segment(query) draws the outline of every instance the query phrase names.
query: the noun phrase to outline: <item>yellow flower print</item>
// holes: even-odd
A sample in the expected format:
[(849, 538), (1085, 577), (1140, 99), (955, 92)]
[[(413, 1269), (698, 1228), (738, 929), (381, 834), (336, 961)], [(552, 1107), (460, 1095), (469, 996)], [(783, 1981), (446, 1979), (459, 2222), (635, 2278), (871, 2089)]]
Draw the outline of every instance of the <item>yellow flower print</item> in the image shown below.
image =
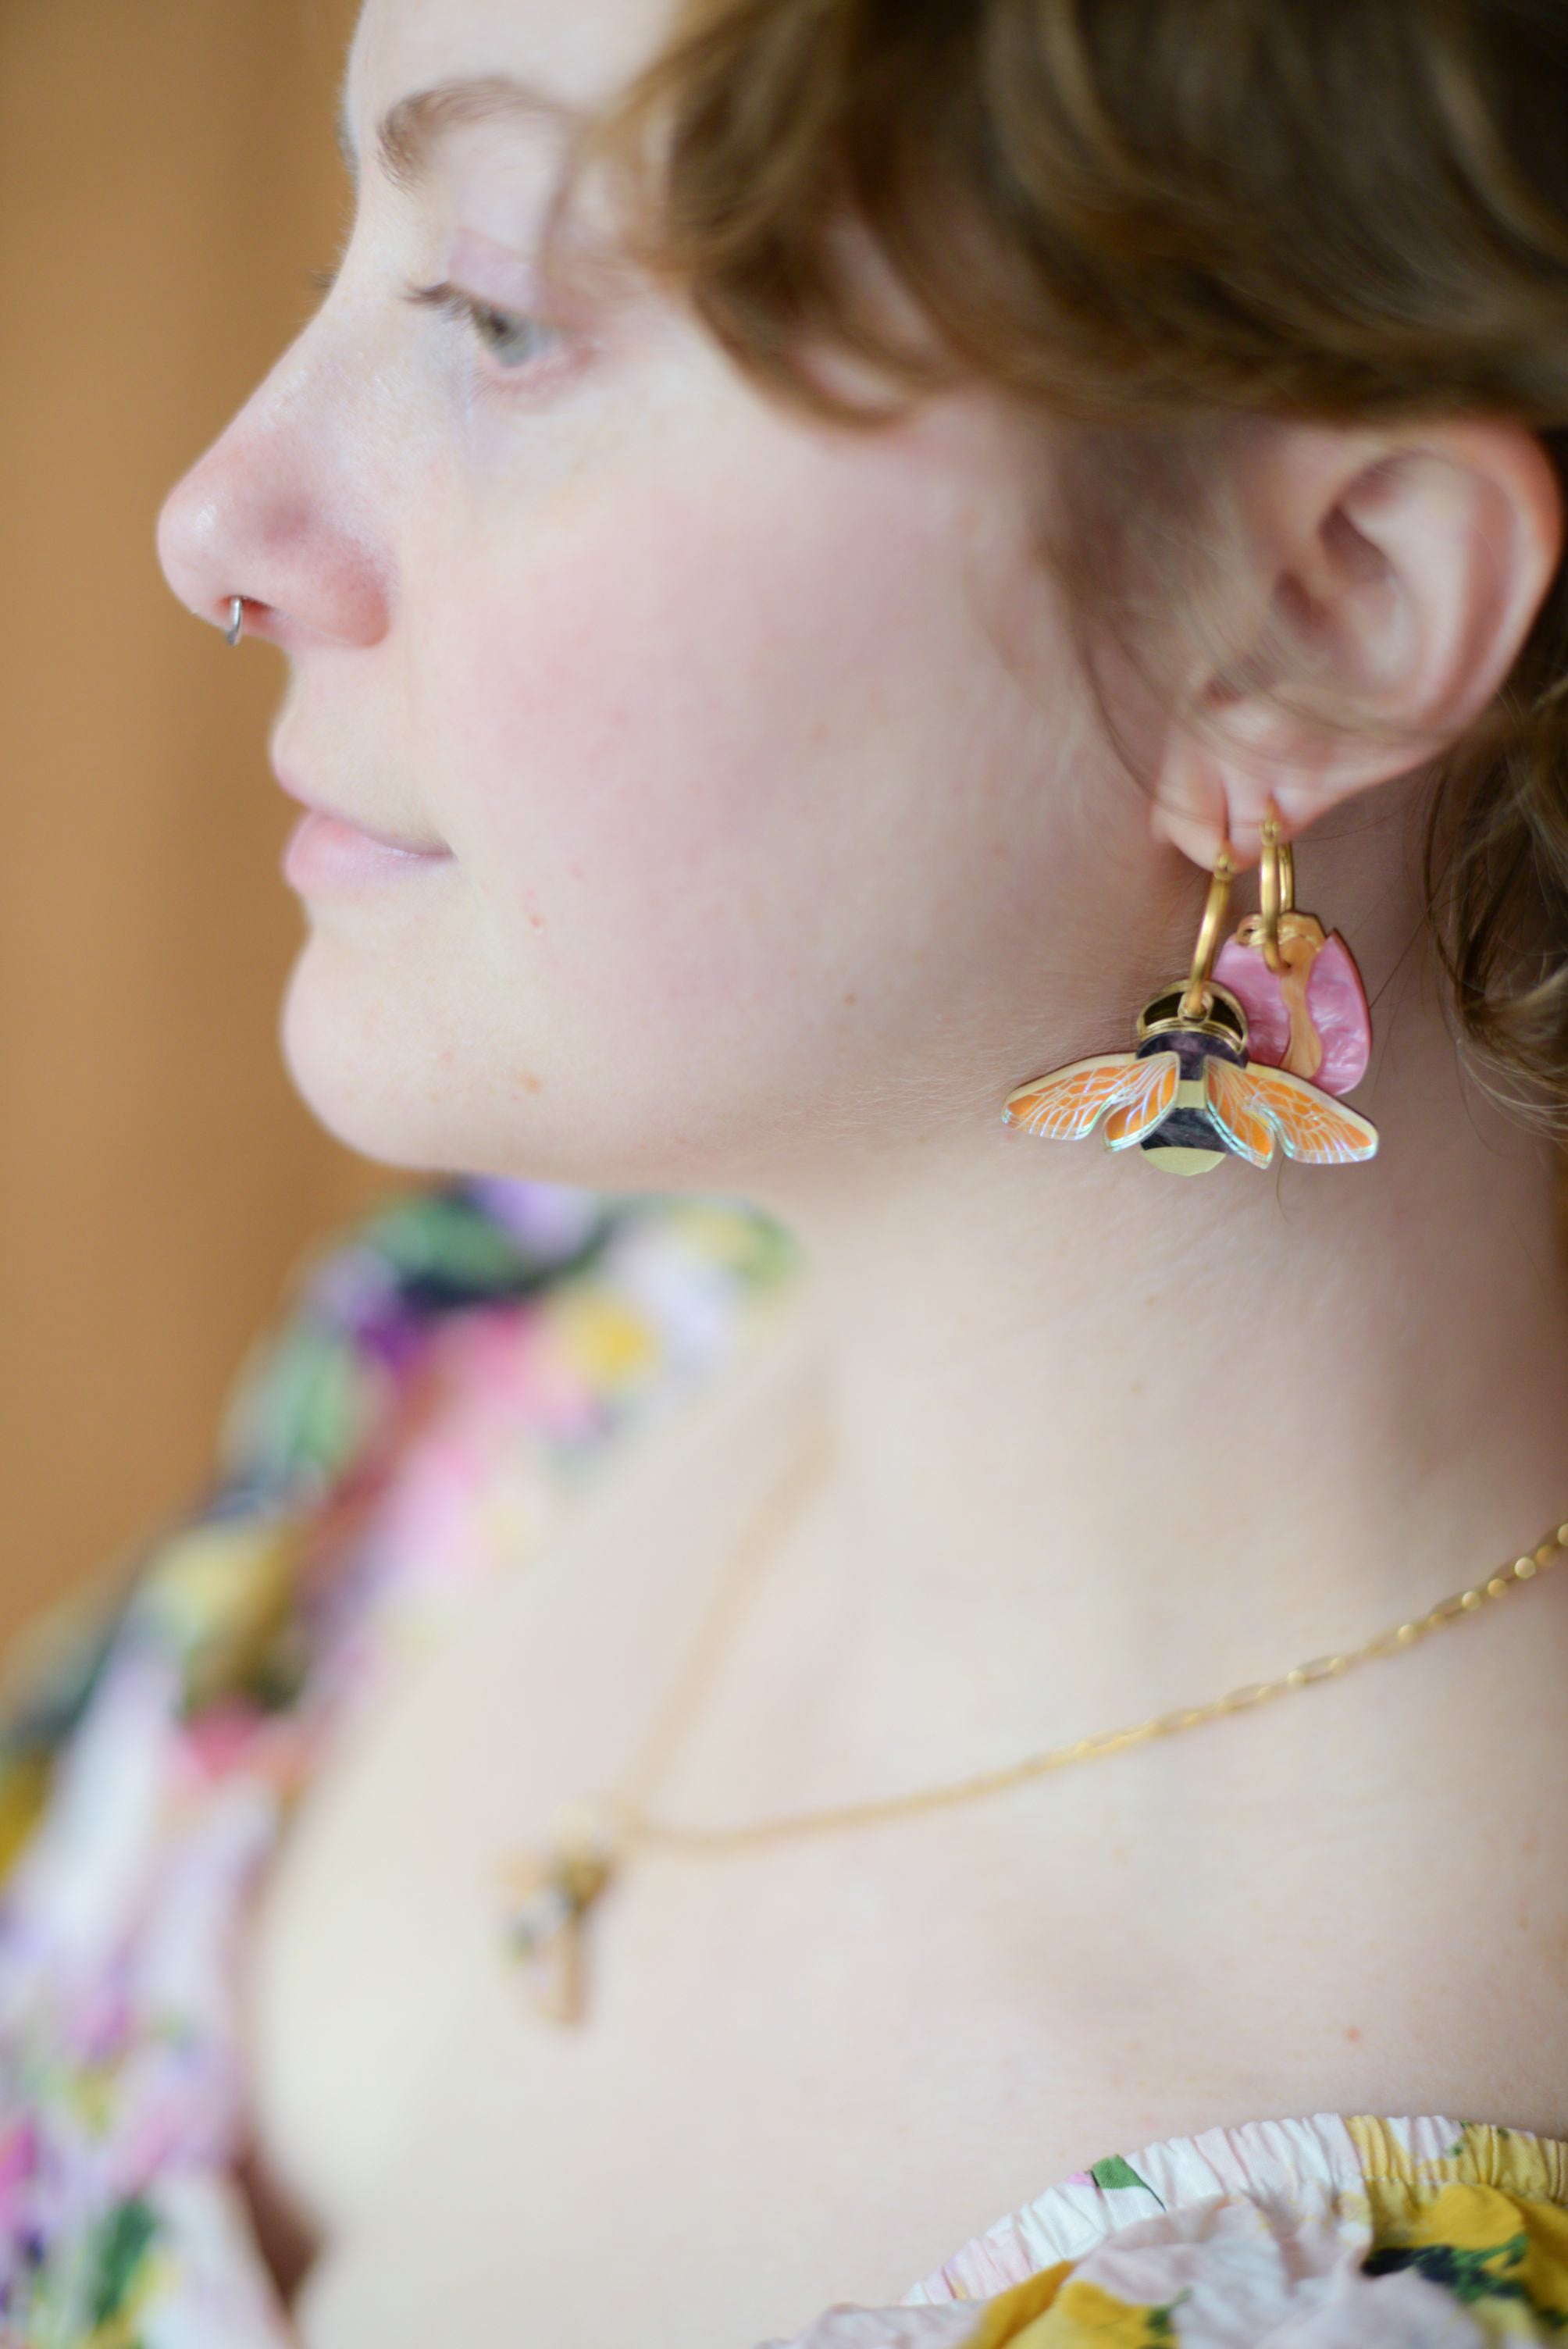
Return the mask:
[(296, 1579), (301, 1532), (294, 1521), (248, 1518), (197, 1524), (171, 1537), (144, 1576), (135, 1601), (143, 1621), (159, 1629), (170, 1651), (184, 1658), (188, 1702), (196, 1707), (246, 1675), (275, 1634), (285, 1613)]
[(1457, 2145), (1458, 2177), (1496, 2187), (1519, 2199), (1556, 2202), (1568, 2198), (1568, 2165), (1564, 2161), (1564, 2144), (1562, 2139), (1527, 2137), (1506, 2127), (1482, 2123), (1464, 2123)]
[(1446, 2181), (1490, 2186), (1534, 2200), (1568, 2200), (1568, 2162), (1563, 2140), (1526, 2137), (1505, 2127), (1485, 2123), (1462, 2123), (1454, 2140), (1441, 2156), (1418, 2159), (1399, 2139), (1393, 2125), (1374, 2116), (1354, 2116), (1345, 2121), (1365, 2177), (1370, 2186), (1397, 2180), (1410, 2188), (1433, 2188)]
[(1176, 2337), (1170, 2307), (1140, 2306), (1126, 2302), (1090, 2282), (1071, 2281), (1076, 2261), (1065, 2261), (990, 2303), (982, 2328), (965, 2343), (964, 2349), (1172, 2349)]
[(1025, 2349), (1026, 2342), (1031, 2349), (1037, 2335), (1031, 2320), (1052, 2306), (1063, 2283), (1068, 2280), (1077, 2261), (1065, 2260), (1030, 2278), (1022, 2284), (988, 2302), (979, 2329), (964, 2342), (962, 2349)]
[(1442, 2188), (1429, 2198), (1412, 2199), (1408, 2189), (1402, 2193), (1403, 2215), (1388, 2214), (1387, 2226), (1378, 2230), (1378, 2240), (1397, 2242), (1402, 2247), (1440, 2245), (1474, 2254), (1489, 2256), (1511, 2251), (1522, 2240), (1522, 2229), (1520, 2209), (1512, 2198), (1483, 2185), (1452, 2184)]
[(655, 1339), (646, 1318), (609, 1294), (596, 1293), (590, 1286), (562, 1291), (554, 1302), (553, 1329), (564, 1360), (593, 1388), (614, 1387), (633, 1381), (653, 1369), (657, 1352)]
[(47, 1756), (23, 1753), (0, 1757), (0, 1880), (4, 1879), (42, 1816), (54, 1775), (53, 1764)]

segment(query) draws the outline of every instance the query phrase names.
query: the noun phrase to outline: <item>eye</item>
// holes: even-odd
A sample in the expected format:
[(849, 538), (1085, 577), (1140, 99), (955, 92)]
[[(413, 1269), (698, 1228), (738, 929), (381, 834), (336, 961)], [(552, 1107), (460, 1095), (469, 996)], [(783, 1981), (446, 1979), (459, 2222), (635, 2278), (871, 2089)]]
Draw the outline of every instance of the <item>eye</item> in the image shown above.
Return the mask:
[(448, 282), (428, 286), (409, 285), (404, 297), (414, 305), (432, 308), (469, 327), (500, 363), (505, 372), (522, 373), (554, 355), (562, 340), (560, 331), (536, 316), (511, 312), (470, 295)]

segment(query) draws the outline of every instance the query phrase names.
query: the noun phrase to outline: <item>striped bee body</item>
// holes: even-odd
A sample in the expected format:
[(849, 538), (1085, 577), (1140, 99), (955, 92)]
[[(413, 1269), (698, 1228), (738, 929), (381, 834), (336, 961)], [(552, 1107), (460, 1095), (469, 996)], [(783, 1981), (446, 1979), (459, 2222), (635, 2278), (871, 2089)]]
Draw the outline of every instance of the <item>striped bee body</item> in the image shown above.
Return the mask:
[(1364, 1162), (1377, 1154), (1377, 1132), (1360, 1113), (1284, 1068), (1249, 1059), (1247, 1018), (1238, 999), (1217, 982), (1209, 982), (1202, 1016), (1182, 1012), (1185, 983), (1162, 990), (1140, 1013), (1133, 1050), (1090, 1056), (1029, 1081), (1008, 1096), (1003, 1120), (1041, 1138), (1084, 1139), (1103, 1117), (1102, 1141), (1113, 1152), (1137, 1145), (1161, 1172), (1191, 1175), (1210, 1171), (1233, 1154), (1261, 1169), (1273, 1163), (1277, 1147), (1302, 1163), (1326, 1165)]

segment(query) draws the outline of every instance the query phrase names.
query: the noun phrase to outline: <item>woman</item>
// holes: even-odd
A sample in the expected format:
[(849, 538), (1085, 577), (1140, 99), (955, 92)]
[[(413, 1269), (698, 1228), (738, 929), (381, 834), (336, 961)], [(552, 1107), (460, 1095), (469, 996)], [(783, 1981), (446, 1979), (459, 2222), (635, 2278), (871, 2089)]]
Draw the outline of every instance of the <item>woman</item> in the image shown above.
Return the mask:
[(1451, 2344), (1555, 2337), (1568, 2320), (1568, 1828), (1559, 1526), (1568, 1515), (1568, 1372), (1555, 1143), (1568, 1102), (1567, 38), (1553, 0), (1144, 1), (713, 0), (678, 20), (654, 0), (368, 0), (346, 88), (356, 221), (325, 303), (162, 513), (161, 561), (193, 614), (285, 653), (278, 777), (309, 806), (287, 862), (308, 919), (282, 1031), (297, 1088), (347, 1144), (398, 1165), (465, 1170), (317, 1260), (237, 1393), (217, 1487), (114, 1599), (19, 1674), (7, 1747), (16, 1824), (3, 1935), (15, 2339), (499, 2344)]

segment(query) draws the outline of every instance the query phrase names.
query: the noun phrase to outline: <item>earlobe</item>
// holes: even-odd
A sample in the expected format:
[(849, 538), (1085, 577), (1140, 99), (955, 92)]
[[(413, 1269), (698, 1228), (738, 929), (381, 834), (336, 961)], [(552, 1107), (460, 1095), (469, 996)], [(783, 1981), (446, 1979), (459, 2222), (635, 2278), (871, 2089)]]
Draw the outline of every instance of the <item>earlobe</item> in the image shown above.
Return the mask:
[[(1166, 740), (1150, 811), (1150, 831), (1156, 838), (1169, 842), (1200, 865), (1212, 869), (1223, 841), (1236, 847), (1233, 815), (1221, 761), (1192, 731), (1181, 727), (1171, 730)], [(1262, 816), (1258, 819), (1260, 845)], [(1291, 822), (1290, 810), (1282, 811)]]
[(1385, 433), (1284, 424), (1252, 454), (1241, 484), (1259, 563), (1258, 602), (1265, 616), (1250, 664), (1264, 681), (1238, 694), (1213, 678), (1200, 686), (1190, 721), (1172, 727), (1154, 782), (1151, 830), (1206, 865), (1226, 835), (1242, 863), (1256, 855), (1265, 801), (1276, 798), (1293, 838), (1333, 806), (1439, 756), (1493, 701), (1519, 656), (1563, 556), (1563, 487), (1541, 440), (1511, 419), (1433, 420)]

